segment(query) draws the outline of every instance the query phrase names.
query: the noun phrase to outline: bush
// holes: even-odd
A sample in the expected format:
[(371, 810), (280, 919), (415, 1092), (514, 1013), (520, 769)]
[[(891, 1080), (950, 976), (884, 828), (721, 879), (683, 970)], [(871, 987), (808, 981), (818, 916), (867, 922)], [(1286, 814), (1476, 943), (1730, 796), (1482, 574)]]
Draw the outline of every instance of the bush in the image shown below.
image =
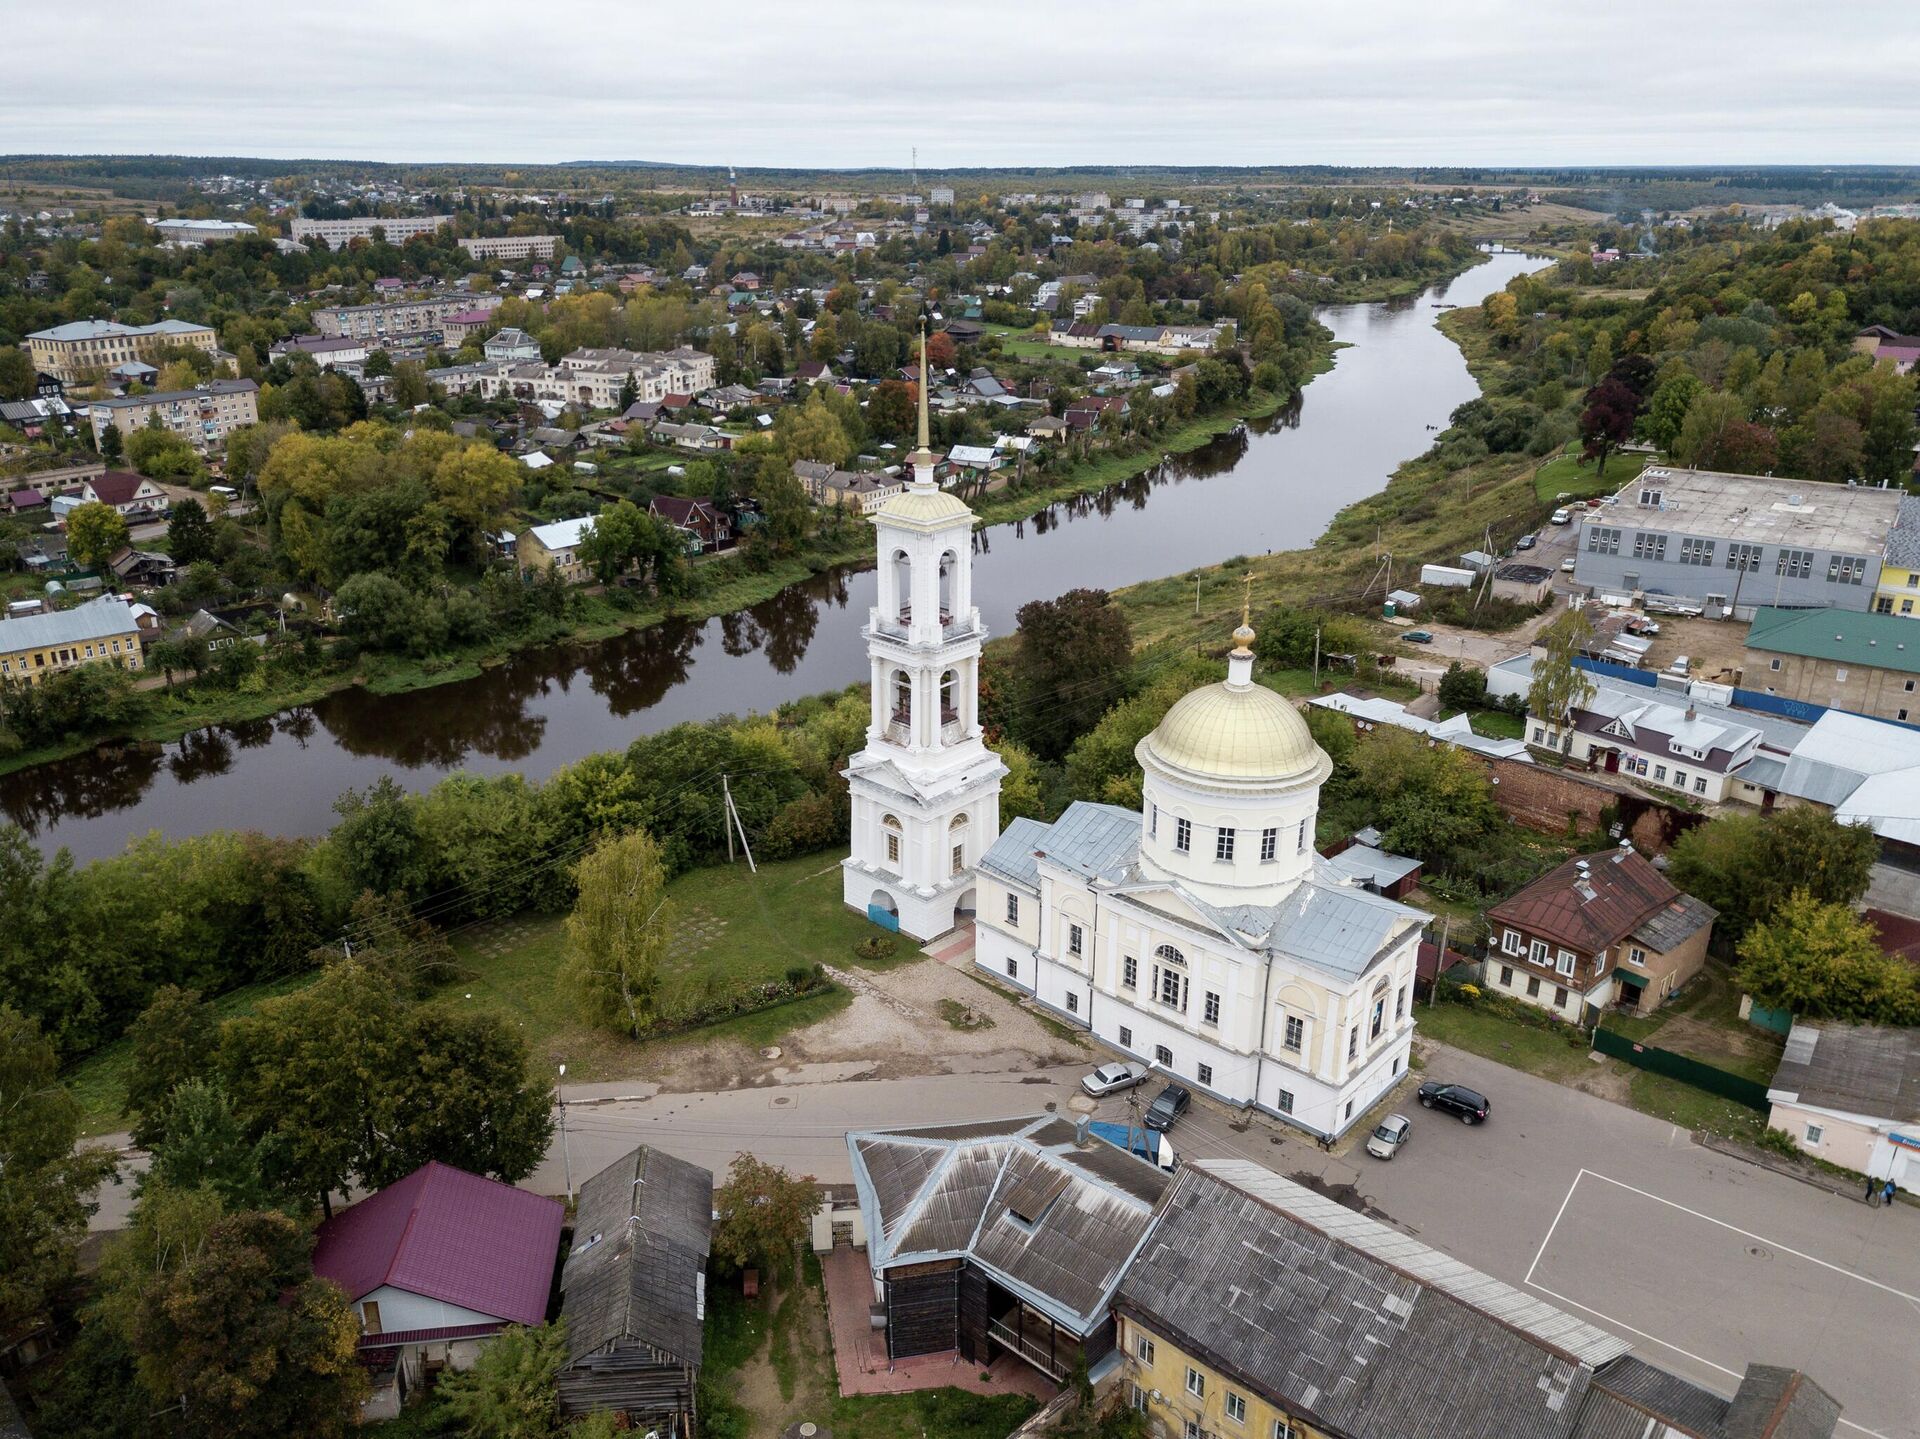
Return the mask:
[(1785, 1157), (1798, 1160), (1804, 1157), (1797, 1144), (1787, 1132), (1777, 1128), (1769, 1127), (1761, 1132), (1756, 1142), (1759, 1147)]
[(898, 944), (894, 939), (882, 936), (870, 936), (853, 945), (854, 952), (858, 958), (868, 962), (877, 962), (890, 958), (897, 952)]

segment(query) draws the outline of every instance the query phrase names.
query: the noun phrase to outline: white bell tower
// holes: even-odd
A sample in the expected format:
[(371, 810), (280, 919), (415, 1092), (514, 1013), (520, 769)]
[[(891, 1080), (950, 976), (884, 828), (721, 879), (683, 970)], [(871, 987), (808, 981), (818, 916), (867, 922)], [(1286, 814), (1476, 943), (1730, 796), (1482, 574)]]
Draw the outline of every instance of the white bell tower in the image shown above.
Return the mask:
[(850, 759), (847, 771), (852, 803), (851, 855), (843, 864), (843, 897), (848, 905), (921, 941), (943, 934), (973, 909), (976, 863), (999, 835), (998, 790), (1006, 769), (982, 740), (977, 701), (980, 653), (986, 636), (971, 591), (973, 513), (965, 503), (935, 485), (928, 432), (926, 339), (922, 329), (918, 445), (911, 457), (914, 481), (871, 515), (878, 539), (878, 600), (864, 629), (870, 660), (871, 708), (865, 747)]

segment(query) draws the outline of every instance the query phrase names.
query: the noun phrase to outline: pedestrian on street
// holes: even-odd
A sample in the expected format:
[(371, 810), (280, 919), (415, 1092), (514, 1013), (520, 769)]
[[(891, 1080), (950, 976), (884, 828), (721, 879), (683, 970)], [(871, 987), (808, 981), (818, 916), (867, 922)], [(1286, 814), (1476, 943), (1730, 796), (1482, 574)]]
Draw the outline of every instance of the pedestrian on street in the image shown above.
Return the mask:
[(1883, 1189), (1883, 1204), (1890, 1208), (1895, 1201), (1896, 1191), (1896, 1185), (1892, 1178), (1888, 1178)]
[(1864, 1199), (1870, 1207), (1875, 1205), (1880, 1182), (1871, 1177), (1867, 1177)]

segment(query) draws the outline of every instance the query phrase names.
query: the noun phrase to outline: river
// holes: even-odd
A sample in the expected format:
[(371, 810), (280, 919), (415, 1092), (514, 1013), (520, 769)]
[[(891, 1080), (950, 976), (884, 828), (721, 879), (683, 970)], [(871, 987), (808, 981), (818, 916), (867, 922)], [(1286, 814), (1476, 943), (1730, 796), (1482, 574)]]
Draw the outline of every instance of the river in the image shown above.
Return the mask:
[[(589, 753), (622, 748), (636, 736), (684, 721), (758, 709), (862, 680), (866, 673), (860, 627), (875, 595), (872, 570), (847, 567), (811, 578), (748, 610), (704, 621), (672, 621), (604, 642), (522, 653), (472, 679), (396, 696), (351, 689), (257, 722), (208, 727), (165, 746), (107, 747), (0, 778), (0, 809), (47, 850), (65, 845), (80, 861), (109, 855), (149, 829), (176, 837), (229, 827), (308, 836), (328, 828), (336, 796), (390, 774), (408, 788), (425, 789), (450, 772), (546, 774)], [(1424, 451), (1453, 408), (1479, 392), (1458, 350), (1435, 326), (1440, 302), (1472, 306), (1545, 260), (1498, 251), (1464, 274), (1399, 302), (1324, 307), (1320, 317), (1344, 345), (1333, 370), (1314, 379), (1294, 406), (1135, 479), (978, 534), (974, 592), (990, 632), (1007, 633), (1021, 604), (1083, 585), (1116, 588), (1245, 554), (1309, 546), (1341, 508), (1382, 488), (1397, 464)]]

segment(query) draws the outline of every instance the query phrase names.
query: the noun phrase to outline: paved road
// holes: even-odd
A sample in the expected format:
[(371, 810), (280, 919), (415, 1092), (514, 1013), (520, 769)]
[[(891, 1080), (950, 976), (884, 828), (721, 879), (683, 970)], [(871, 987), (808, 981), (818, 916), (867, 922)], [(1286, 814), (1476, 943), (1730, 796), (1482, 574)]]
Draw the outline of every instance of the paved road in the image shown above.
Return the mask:
[[(1847, 1405), (1842, 1436), (1920, 1437), (1920, 1209), (1878, 1210), (1696, 1147), (1669, 1124), (1473, 1056), (1442, 1050), (1427, 1073), (1474, 1085), (1494, 1098), (1493, 1119), (1473, 1129), (1407, 1104), (1415, 1129), (1408, 1147), (1392, 1163), (1323, 1154), (1272, 1125), (1201, 1105), (1174, 1132), (1183, 1157), (1249, 1157), (1305, 1182), (1352, 1187), (1369, 1209), (1485, 1272), (1536, 1291), (1633, 1341), (1643, 1357), (1726, 1394), (1749, 1361), (1793, 1364), (1806, 1369)], [(575, 1183), (643, 1140), (720, 1172), (742, 1151), (833, 1182), (851, 1178), (844, 1136), (848, 1129), (1067, 1110), (1084, 1065), (1025, 1074), (970, 1074), (894, 1080), (846, 1078), (855, 1066), (818, 1066), (775, 1086), (696, 1094), (661, 1093), (645, 1085), (605, 1085), (568, 1090), (567, 1145)], [(565, 1163), (559, 1142), (527, 1186), (551, 1194), (565, 1189)], [(108, 1190), (97, 1228), (123, 1223), (129, 1190)], [(1125, 1118), (1125, 1102), (1109, 1099), (1100, 1116)]]

